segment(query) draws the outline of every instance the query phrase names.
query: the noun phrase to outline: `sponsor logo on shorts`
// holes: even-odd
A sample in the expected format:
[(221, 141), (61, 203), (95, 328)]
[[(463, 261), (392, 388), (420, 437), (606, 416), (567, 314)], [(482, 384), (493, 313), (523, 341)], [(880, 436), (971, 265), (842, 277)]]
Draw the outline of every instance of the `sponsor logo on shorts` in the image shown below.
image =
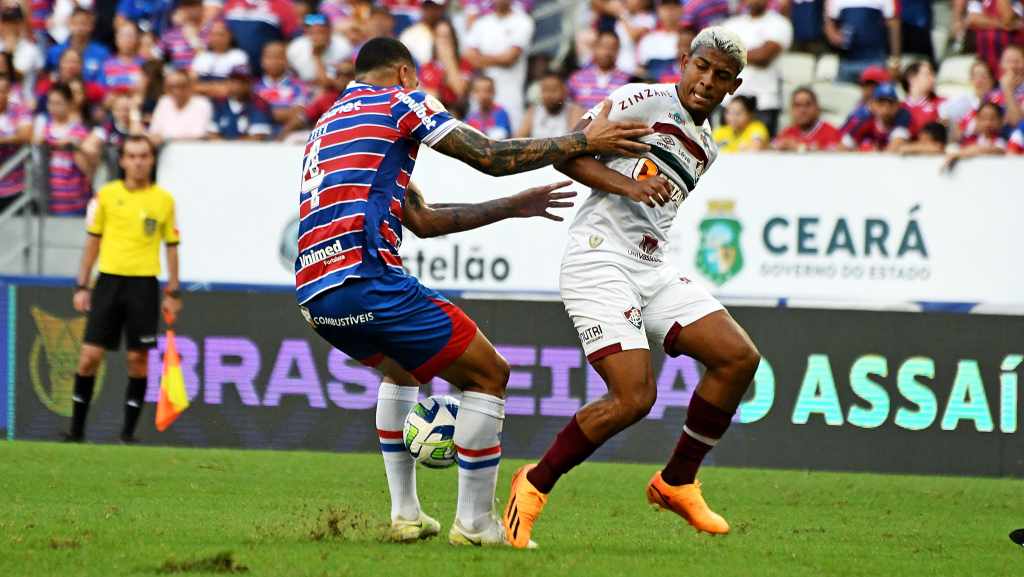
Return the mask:
[(632, 307), (623, 312), (624, 316), (629, 323), (633, 325), (636, 329), (640, 330), (642, 329), (643, 321), (640, 308)]
[(631, 248), (627, 250), (628, 254), (643, 261), (653, 263), (659, 263), (663, 262), (661, 258), (655, 255), (659, 247), (659, 240), (648, 234), (644, 234), (642, 238), (636, 246), (640, 249)]
[(591, 249), (595, 249), (603, 243), (604, 238), (598, 235), (594, 234), (589, 237), (589, 245)]
[(313, 316), (311, 320), (314, 326), (348, 327), (367, 323), (374, 320), (374, 312), (367, 312), (356, 315), (352, 314), (342, 317)]
[(316, 325), (313, 321), (312, 316), (310, 312), (307, 307), (299, 305), (299, 308), (302, 315), (305, 320), (311, 327), (315, 328)]
[(679, 279), (682, 284), (690, 284), (692, 283), (691, 279), (690, 279), (686, 277), (680, 277)]
[(142, 344), (152, 344), (156, 343), (156, 335), (147, 335), (139, 337), (139, 342)]
[(648, 234), (644, 234), (638, 245), (643, 252), (650, 255), (657, 251), (659, 244), (659, 240)]
[(603, 329), (600, 324), (595, 326), (589, 327), (578, 333), (581, 342), (585, 345), (589, 345), (603, 338)]

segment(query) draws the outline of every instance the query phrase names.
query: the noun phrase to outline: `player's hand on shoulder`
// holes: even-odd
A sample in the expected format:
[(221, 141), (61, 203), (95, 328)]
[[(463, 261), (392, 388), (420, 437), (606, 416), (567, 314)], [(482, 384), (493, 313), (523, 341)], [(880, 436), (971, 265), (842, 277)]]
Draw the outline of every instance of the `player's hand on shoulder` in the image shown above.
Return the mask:
[(671, 199), (672, 193), (672, 187), (668, 180), (662, 176), (658, 175), (639, 181), (632, 181), (631, 185), (627, 188), (627, 197), (634, 201), (643, 203), (650, 207), (661, 206), (667, 203)]
[(513, 213), (515, 217), (524, 218), (540, 216), (555, 221), (563, 222), (564, 218), (547, 211), (552, 208), (569, 208), (573, 206), (573, 202), (565, 200), (576, 196), (576, 191), (558, 191), (561, 189), (572, 184), (571, 179), (551, 184), (527, 189), (509, 198), (513, 204)]
[(612, 100), (604, 100), (600, 106), (600, 112), (583, 130), (587, 140), (587, 146), (589, 153), (628, 156), (637, 156), (649, 150), (649, 146), (636, 140), (654, 132), (651, 128), (640, 122), (625, 122), (611, 121), (608, 116), (613, 106)]

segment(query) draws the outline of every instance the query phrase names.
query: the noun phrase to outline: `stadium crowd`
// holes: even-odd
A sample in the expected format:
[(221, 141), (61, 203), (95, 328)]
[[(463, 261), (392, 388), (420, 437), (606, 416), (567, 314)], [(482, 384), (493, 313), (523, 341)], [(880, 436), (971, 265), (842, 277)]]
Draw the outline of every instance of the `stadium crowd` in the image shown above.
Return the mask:
[[(568, 131), (587, 108), (594, 106), (618, 87), (632, 81), (675, 82), (679, 76), (679, 56), (699, 29), (719, 22), (735, 30), (748, 46), (748, 65), (740, 91), (726, 106), (714, 134), (723, 151), (881, 151), (905, 154), (945, 154), (947, 165), (967, 156), (1024, 153), (1024, 8), (1020, 0), (953, 0), (949, 36), (954, 52), (974, 53), (973, 62), (951, 78), (959, 89), (936, 94), (945, 46), (933, 46), (935, 23), (932, 0), (584, 0), (568, 56), (555, 64), (547, 54), (529, 54), (536, 26), (530, 14), (544, 0), (45, 0), (0, 0), (0, 164), (30, 142), (44, 149), (50, 214), (83, 214), (92, 192), (92, 178), (99, 165), (117, 161), (109, 151), (128, 135), (145, 134), (158, 143), (197, 139), (305, 141), (306, 131), (353, 77), (353, 56), (370, 37), (393, 36), (403, 40), (419, 63), (420, 86), (473, 126), (495, 138), (556, 135)], [(24, 190), (24, 171), (18, 168), (0, 179), (0, 211)], [(788, 77), (786, 61), (796, 57), (809, 66), (837, 60), (833, 73)], [(839, 85), (856, 99), (843, 111), (821, 91)], [(822, 112), (832, 108), (831, 124)]]

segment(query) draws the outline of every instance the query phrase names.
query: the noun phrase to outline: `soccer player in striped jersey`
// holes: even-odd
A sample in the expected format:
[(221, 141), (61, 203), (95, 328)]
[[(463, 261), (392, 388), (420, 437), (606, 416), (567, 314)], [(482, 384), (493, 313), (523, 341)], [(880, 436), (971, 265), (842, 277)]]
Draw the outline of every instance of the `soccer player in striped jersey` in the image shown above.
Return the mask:
[[(648, 502), (676, 513), (701, 532), (728, 533), (728, 523), (706, 505), (695, 475), (704, 457), (724, 435), (761, 359), (749, 336), (705, 289), (689, 280), (666, 261), (668, 234), (679, 208), (718, 155), (707, 120), (728, 93), (732, 93), (742, 84), (739, 75), (746, 63), (746, 51), (738, 35), (721, 26), (701, 30), (692, 42), (689, 55), (680, 56), (681, 79), (678, 84), (630, 84), (612, 93), (614, 119), (642, 121), (657, 133), (641, 140), (652, 145), (650, 153), (639, 158), (581, 156), (555, 166), (565, 174), (594, 189), (575, 216), (562, 264), (560, 284), (563, 301), (579, 335), (588, 360), (608, 385), (608, 394), (582, 408), (561, 432), (538, 464), (521, 467), (514, 476), (504, 519), (507, 539), (514, 547), (527, 547), (536, 521), (559, 477), (588, 458), (602, 443), (644, 417), (656, 401), (657, 386), (654, 380), (648, 338), (671, 356), (686, 354), (707, 367), (690, 401), (681, 437), (666, 467), (655, 473), (646, 488)], [(596, 113), (591, 109), (576, 128), (584, 127)]]
[(584, 154), (643, 154), (649, 147), (633, 140), (653, 132), (637, 122), (609, 122), (607, 110), (585, 129), (555, 138), (495, 141), (454, 119), (437, 100), (418, 90), (414, 61), (406, 47), (392, 38), (373, 38), (362, 47), (355, 61), (356, 79), (318, 120), (306, 144), (300, 196), (300, 227), (295, 268), (297, 299), (303, 313), (316, 332), (337, 349), (385, 374), (378, 395), (376, 423), (392, 501), (390, 538), (401, 542), (437, 535), (440, 525), (422, 512), (416, 493), (414, 461), (401, 444), (403, 418), (417, 401), (418, 386), (438, 375), (464, 391), (454, 433), (459, 469), (459, 490), (456, 517), (448, 536), (451, 544), (503, 544), (504, 532), (492, 509), (501, 451), (499, 435), (504, 417), (504, 394), (510, 368), (470, 318), (436, 291), (426, 288), (404, 270), (399, 253), (403, 224), (420, 237), (448, 234), (515, 217), (553, 216), (545, 210), (572, 205), (564, 200), (573, 194), (554, 192), (568, 182), (532, 189), (515, 196), (478, 204), (430, 207), (410, 181), (420, 142), (496, 177), (526, 171)]

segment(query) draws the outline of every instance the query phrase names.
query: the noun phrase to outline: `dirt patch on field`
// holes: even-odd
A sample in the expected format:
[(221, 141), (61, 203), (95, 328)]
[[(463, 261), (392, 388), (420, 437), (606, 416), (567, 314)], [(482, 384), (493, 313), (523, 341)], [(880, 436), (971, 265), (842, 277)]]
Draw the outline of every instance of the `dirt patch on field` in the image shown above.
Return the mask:
[(380, 532), (378, 524), (371, 521), (369, 517), (364, 514), (344, 508), (329, 507), (320, 510), (314, 525), (308, 532), (308, 538), (313, 541), (336, 540), (345, 540), (354, 538), (361, 534), (376, 534)]
[(210, 556), (181, 561), (170, 559), (164, 562), (157, 572), (164, 574), (181, 573), (214, 573), (225, 574), (244, 573), (248, 571), (248, 567), (239, 563), (235, 560), (232, 552), (221, 552)]

